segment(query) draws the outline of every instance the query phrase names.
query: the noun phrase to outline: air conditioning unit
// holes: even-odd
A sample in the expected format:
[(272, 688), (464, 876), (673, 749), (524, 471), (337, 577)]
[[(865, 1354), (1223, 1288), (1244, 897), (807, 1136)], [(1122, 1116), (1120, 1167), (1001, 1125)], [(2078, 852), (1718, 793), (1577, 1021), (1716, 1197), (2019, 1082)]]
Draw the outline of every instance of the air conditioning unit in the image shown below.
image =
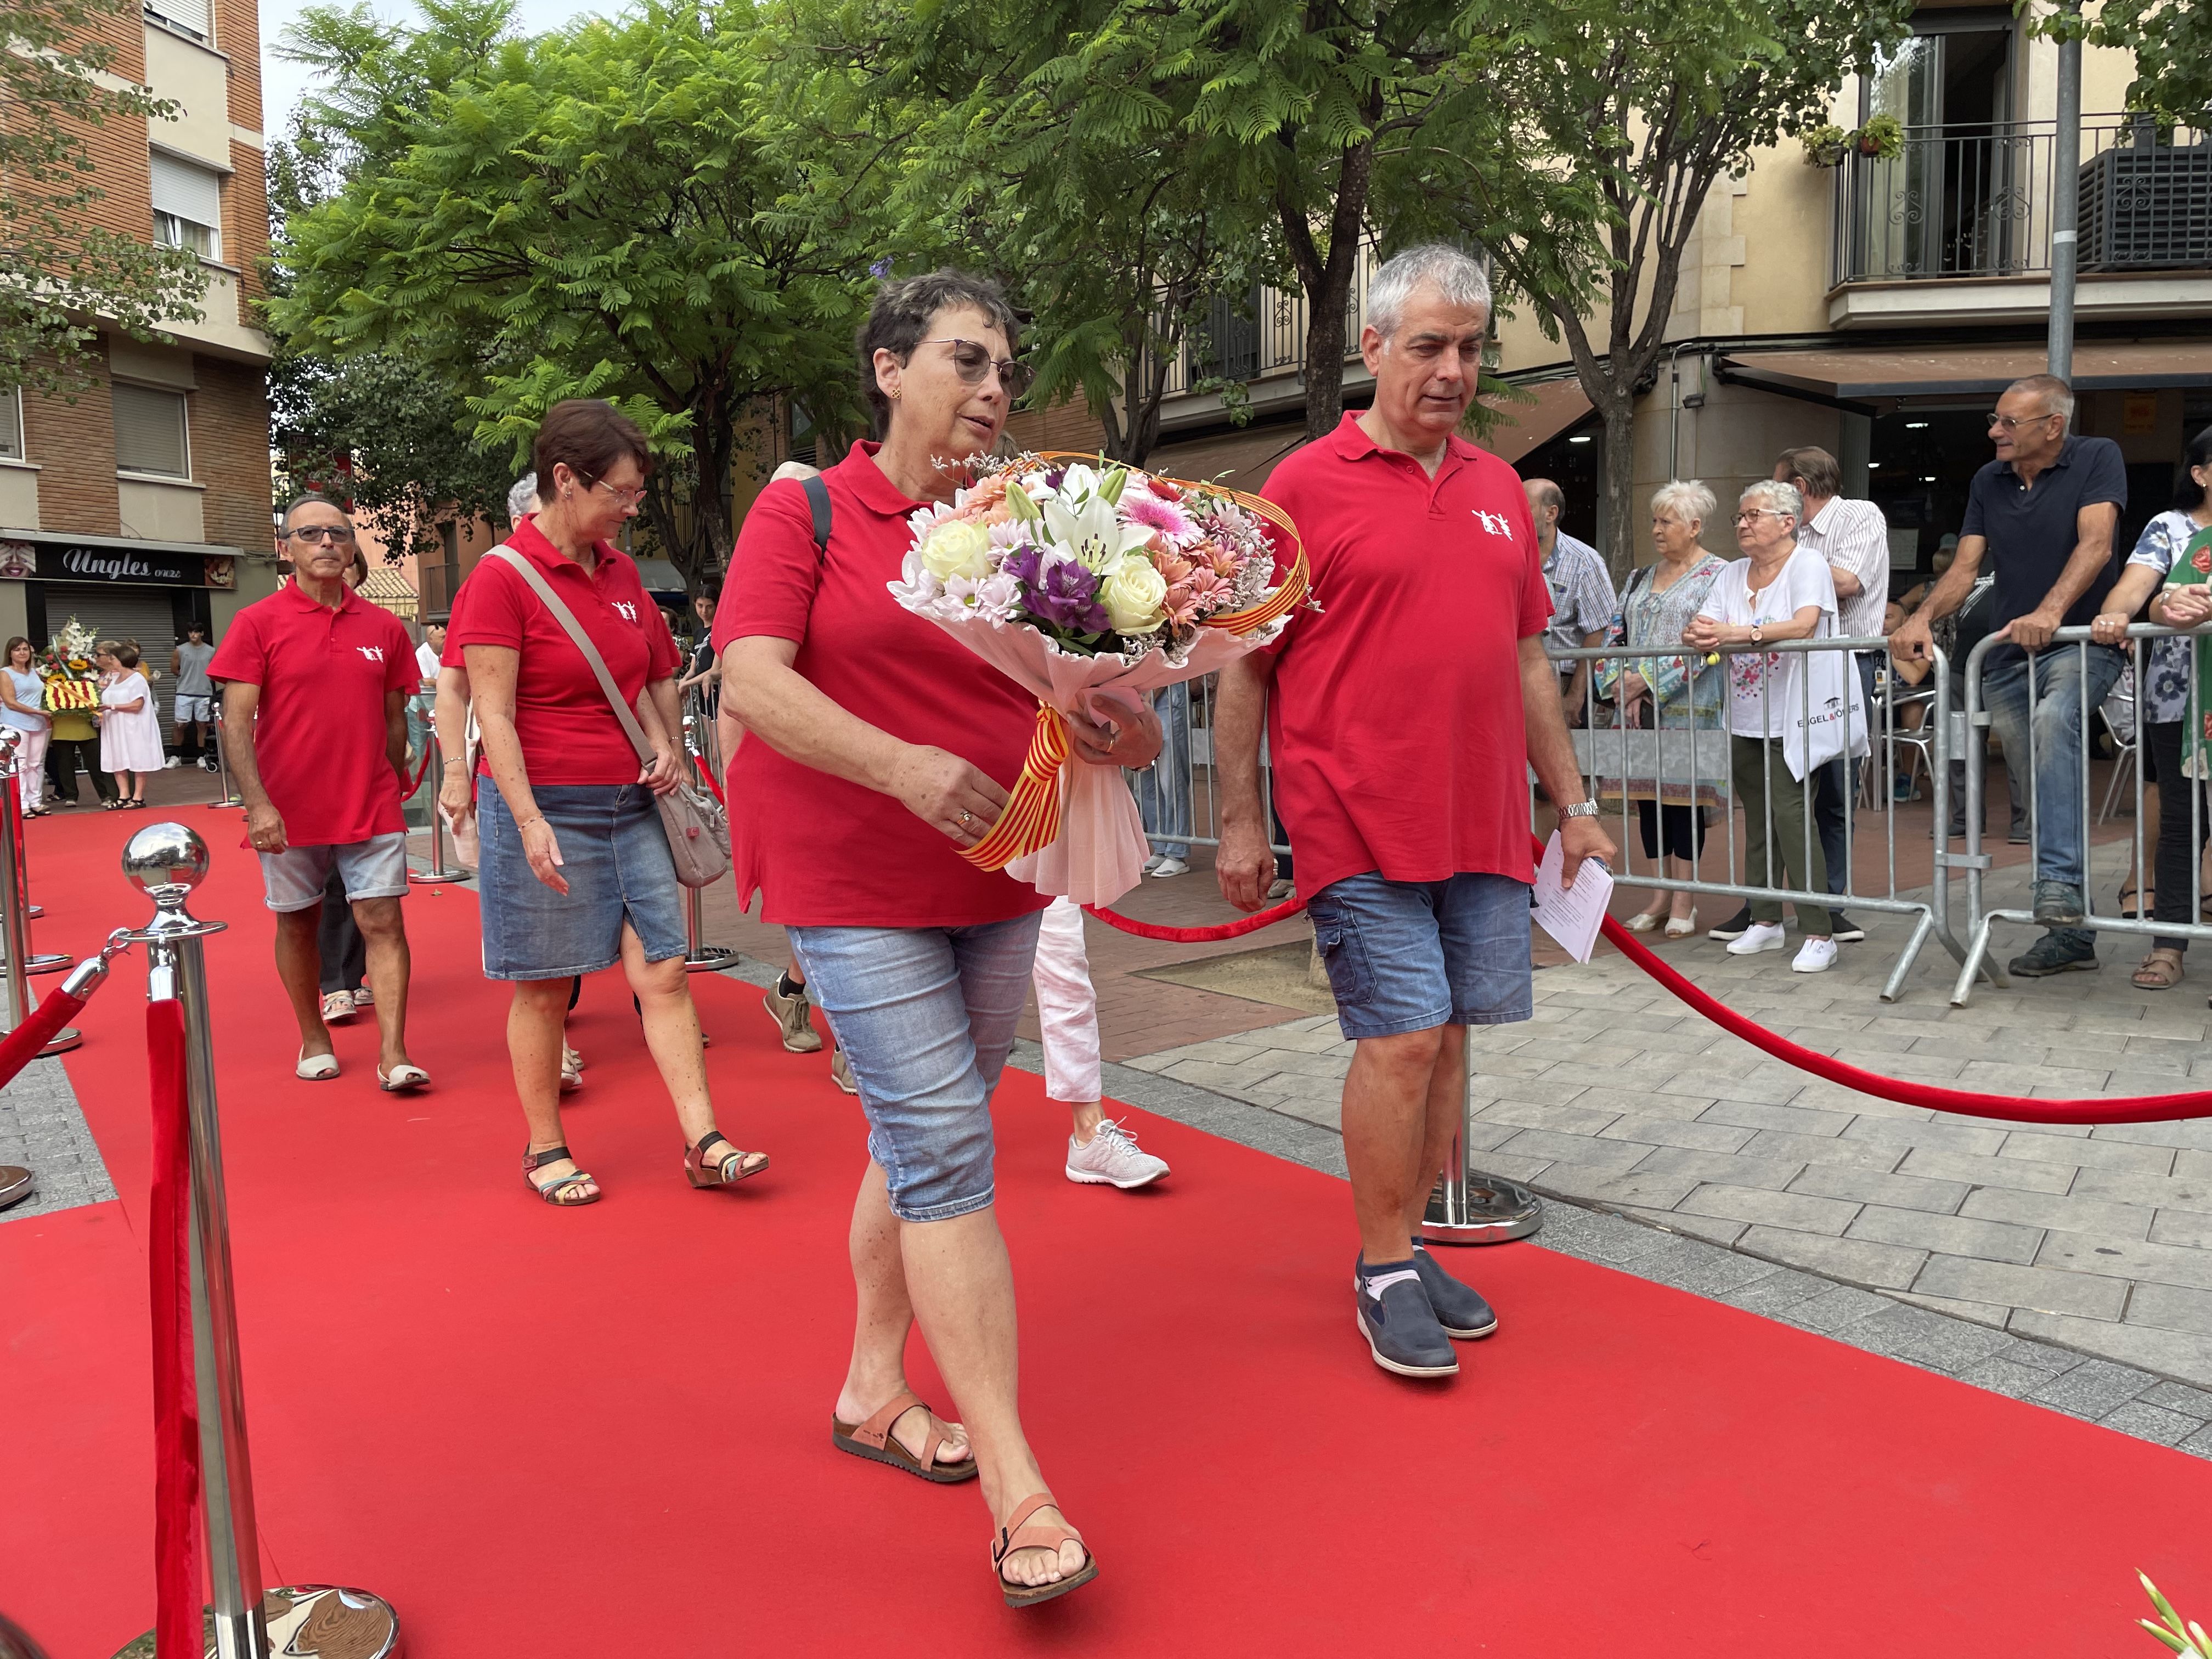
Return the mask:
[(2135, 142), (2097, 154), (2081, 167), (2079, 176), (2079, 262), (2084, 271), (2123, 271), (2212, 267), (2212, 144), (2159, 145), (2148, 126), (2136, 129)]

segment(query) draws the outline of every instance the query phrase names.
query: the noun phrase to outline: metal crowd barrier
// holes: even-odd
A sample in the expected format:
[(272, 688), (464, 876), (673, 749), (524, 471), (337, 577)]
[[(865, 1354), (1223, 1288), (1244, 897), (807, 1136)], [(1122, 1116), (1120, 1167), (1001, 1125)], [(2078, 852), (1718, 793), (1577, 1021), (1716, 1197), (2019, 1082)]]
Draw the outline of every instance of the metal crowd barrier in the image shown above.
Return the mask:
[[(726, 772), (714, 719), (709, 712), (704, 683), (691, 687), (684, 695), (682, 716), (684, 744), (695, 766), (712, 779), (718, 799)], [(704, 936), (703, 889), (687, 889), (686, 925), (687, 933), (686, 968), (688, 972), (722, 971), (738, 965), (741, 953), (734, 948), (707, 942)]]
[[(2026, 752), (2020, 763), (2027, 776), (2030, 882), (2043, 866), (2044, 845), (2053, 830), (2039, 781), (2037, 720), (2054, 694), (2046, 685), (2070, 657), (2079, 759), (2064, 803), (2081, 848), (2082, 928), (2089, 931), (2212, 941), (2212, 926), (2204, 923), (2202, 854), (2206, 831), (2205, 776), (2191, 777), (2189, 733), (2203, 730), (2204, 689), (2192, 668), (2182, 727), (2183, 777), (2159, 777), (2161, 821), (2186, 805), (2191, 828), (2189, 921), (2163, 922), (2146, 915), (2141, 895), (2155, 883), (2153, 860), (2145, 854), (2144, 826), (2147, 678), (2151, 641), (2179, 638), (2192, 653), (2197, 636), (2159, 625), (2137, 623), (2128, 628), (2125, 647), (2098, 646), (2086, 627), (2060, 629), (2047, 648), (2033, 655), (2033, 672), (2024, 676)], [(1950, 861), (1965, 868), (1972, 934), (1951, 1001), (1963, 1006), (1971, 994), (1975, 970), (1984, 969), (2002, 983), (2002, 974), (1990, 957), (1993, 926), (2000, 922), (2039, 927), (2030, 909), (1989, 905), (1983, 885), (1993, 860), (1981, 850), (1986, 755), (1978, 734), (1993, 725), (1985, 685), (1992, 653), (2014, 647), (1993, 637), (1979, 641), (1967, 657), (1965, 671), (1966, 784), (1966, 855)], [(2137, 896), (2135, 915), (2098, 911), (2094, 850), (2091, 760), (2096, 714), (2126, 747), (2116, 767), (2132, 759), (2135, 817), (2129, 864)], [(2112, 691), (2090, 696), (2090, 678), (2099, 654), (2120, 660), (2124, 674), (2131, 672), (2134, 692), (2124, 732), (2112, 713)], [(2118, 775), (2105, 790), (2105, 805), (2110, 807)]]

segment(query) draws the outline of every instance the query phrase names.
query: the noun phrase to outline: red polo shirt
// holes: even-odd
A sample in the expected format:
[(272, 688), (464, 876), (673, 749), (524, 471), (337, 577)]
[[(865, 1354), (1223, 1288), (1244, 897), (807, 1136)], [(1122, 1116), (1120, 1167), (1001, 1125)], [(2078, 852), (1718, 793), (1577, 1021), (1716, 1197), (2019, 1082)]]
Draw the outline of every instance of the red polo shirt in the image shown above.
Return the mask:
[[(798, 482), (772, 483), (752, 506), (741, 526), (711, 635), (718, 654), (737, 638), (763, 635), (798, 643), (794, 670), (845, 710), (908, 743), (937, 746), (969, 761), (1006, 787), (1018, 778), (1034, 726), (1036, 700), (927, 620), (904, 610), (889, 593), (912, 539), (906, 519), (919, 505), (894, 487), (873, 461), (877, 444), (860, 443), (826, 474), (834, 522), (826, 557), (817, 556), (806, 494)], [(1043, 908), (1047, 897), (1000, 872), (981, 872), (961, 859), (949, 838), (893, 799), (784, 757), (756, 736), (746, 738), (728, 767), (733, 854), (741, 906), (763, 890), (766, 921), (799, 926), (950, 927), (998, 921)]]
[(1542, 631), (1551, 611), (1540, 551), (1519, 477), (1504, 461), (1454, 436), (1433, 478), (1411, 456), (1378, 447), (1348, 412), (1336, 431), (1291, 454), (1274, 469), (1262, 493), (1289, 513), (1302, 537), (1321, 611), (1299, 616), (1280, 644), (1267, 714), (1277, 807), (1291, 837), (1299, 889), (1306, 893), (1365, 871), (1404, 882), (1441, 880), (1458, 872), (1488, 872), (1532, 883), (1525, 738), (1517, 642)]
[(403, 830), (400, 785), (387, 753), (386, 692), (412, 690), (416, 682), (412, 644), (397, 617), (345, 589), (337, 608), (325, 607), (289, 580), (274, 593), (239, 611), (208, 666), (210, 678), (261, 688), (252, 742), (256, 765), (268, 795), (283, 817), (288, 843), (295, 846), (345, 845)]
[[(501, 558), (482, 557), (454, 596), (442, 664), (465, 668), (465, 648), (471, 645), (503, 647), (519, 651), (514, 720), (527, 774), (532, 784), (551, 786), (621, 785), (638, 781), (641, 762), (586, 659), (522, 576)], [(596, 544), (596, 566), (591, 573), (557, 550), (526, 516), (504, 545), (523, 554), (538, 569), (590, 638), (632, 709), (647, 684), (672, 675), (681, 659), (664, 617), (644, 588), (635, 561), (605, 542)]]

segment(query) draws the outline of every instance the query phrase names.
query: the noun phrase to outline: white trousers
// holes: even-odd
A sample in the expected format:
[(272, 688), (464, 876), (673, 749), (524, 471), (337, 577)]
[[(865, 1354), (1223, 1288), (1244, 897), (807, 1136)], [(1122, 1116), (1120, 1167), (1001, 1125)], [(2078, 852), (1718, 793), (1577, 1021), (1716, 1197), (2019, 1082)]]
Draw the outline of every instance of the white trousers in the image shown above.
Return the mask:
[(1039, 1011), (1048, 1096), (1054, 1101), (1073, 1104), (1097, 1103), (1102, 1097), (1099, 1028), (1095, 990), (1089, 977), (1082, 909), (1066, 896), (1056, 896), (1042, 917), (1033, 969), (1033, 983)]
[(21, 730), (16, 751), (20, 802), (25, 813), (36, 811), (40, 805), (45, 783), (44, 761), (49, 743), (50, 728), (42, 728), (34, 731)]

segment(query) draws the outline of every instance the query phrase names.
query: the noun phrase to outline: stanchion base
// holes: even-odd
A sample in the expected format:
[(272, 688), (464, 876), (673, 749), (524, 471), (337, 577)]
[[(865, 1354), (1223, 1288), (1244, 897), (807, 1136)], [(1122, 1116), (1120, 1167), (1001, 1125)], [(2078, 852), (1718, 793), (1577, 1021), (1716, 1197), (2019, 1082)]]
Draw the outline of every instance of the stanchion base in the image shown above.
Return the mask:
[(443, 873), (410, 871), (409, 878), (410, 884), (429, 885), (463, 882), (469, 878), (467, 872), (447, 872)]
[(1539, 1231), (1542, 1224), (1541, 1200), (1531, 1190), (1501, 1178), (1472, 1170), (1468, 1172), (1468, 1206), (1466, 1215), (1454, 1218), (1447, 1214), (1441, 1182), (1431, 1195), (1421, 1231), (1424, 1242), (1433, 1245), (1464, 1246), (1500, 1243), (1528, 1237)]
[(20, 1166), (0, 1165), (0, 1211), (28, 1199), (35, 1189), (34, 1177), (32, 1171)]
[[(272, 1654), (345, 1656), (345, 1659), (399, 1659), (403, 1652), (399, 1622), (394, 1610), (377, 1595), (360, 1589), (319, 1585), (296, 1585), (267, 1591), (262, 1605)], [(150, 1631), (118, 1650), (114, 1659), (155, 1659), (155, 1635)], [(205, 1659), (217, 1659), (216, 1634), (212, 1607), (204, 1611)]]
[(35, 920), (42, 918), (45, 913), (42, 906), (34, 903), (26, 906), (25, 915), (27, 919)]
[(64, 953), (43, 952), (32, 954), (26, 958), (25, 968), (27, 974), (36, 975), (62, 971), (73, 968), (76, 959)]
[(693, 954), (687, 956), (685, 965), (688, 972), (720, 972), (735, 967), (740, 960), (740, 952), (733, 949), (710, 944), (702, 944)]
[(82, 1032), (75, 1028), (63, 1028), (40, 1048), (38, 1057), (52, 1057), (75, 1049), (81, 1046), (83, 1040)]
[(243, 808), (245, 804), (240, 797), (232, 797), (227, 799), (207, 804), (208, 810), (236, 810)]

